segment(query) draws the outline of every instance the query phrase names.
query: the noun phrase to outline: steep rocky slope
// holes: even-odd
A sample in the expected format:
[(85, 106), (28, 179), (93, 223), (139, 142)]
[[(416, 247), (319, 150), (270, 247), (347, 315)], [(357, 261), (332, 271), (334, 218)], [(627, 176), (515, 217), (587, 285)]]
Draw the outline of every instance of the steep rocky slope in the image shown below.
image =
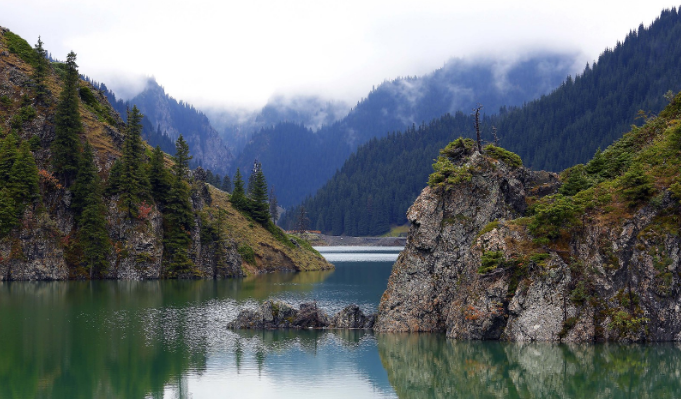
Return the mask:
[[(0, 234), (0, 280), (59, 280), (88, 277), (78, 248), (74, 212), (71, 206), (73, 193), (52, 176), (51, 144), (55, 137), (55, 113), (63, 78), (62, 67), (58, 63), (50, 66), (45, 82), (47, 93), (45, 100), (36, 100), (30, 45), (4, 28), (0, 28), (0, 140), (6, 142), (8, 135), (16, 135), (20, 141), (32, 143), (32, 155), (38, 168), (40, 190), (36, 200), (27, 205), (15, 227), (7, 234)], [(208, 185), (198, 177), (190, 180), (194, 225), (189, 233), (192, 241), (189, 250), (189, 257), (193, 264), (192, 271), (179, 277), (228, 277), (279, 270), (297, 271), (333, 268), (321, 256), (280, 234), (278, 238), (231, 207), (227, 194)], [(164, 268), (163, 215), (154, 202), (133, 219), (122, 210), (117, 195), (105, 196), (107, 232), (112, 248), (107, 257), (109, 267), (100, 274), (102, 278), (132, 279), (161, 278), (166, 275)], [(120, 157), (125, 136), (123, 123), (103, 95), (81, 80), (81, 97), (79, 108), (83, 129), (79, 137), (81, 143), (87, 142), (94, 148), (94, 161), (100, 177), (106, 181), (114, 161)], [(83, 92), (90, 93), (92, 97), (84, 97)]]
[(526, 170), (516, 155), (491, 146), (479, 153), (471, 140), (457, 140), (443, 150), (429, 183), (409, 210), (408, 217), (411, 224), (407, 245), (395, 264), (379, 308), (376, 331), (439, 331), (458, 339), (496, 339), (516, 341), (600, 341), (662, 341), (681, 340), (681, 269), (680, 261), (681, 200), (681, 95), (677, 97), (658, 117), (649, 119), (644, 127), (635, 129), (585, 165), (578, 165), (561, 173), (562, 187), (557, 175)]

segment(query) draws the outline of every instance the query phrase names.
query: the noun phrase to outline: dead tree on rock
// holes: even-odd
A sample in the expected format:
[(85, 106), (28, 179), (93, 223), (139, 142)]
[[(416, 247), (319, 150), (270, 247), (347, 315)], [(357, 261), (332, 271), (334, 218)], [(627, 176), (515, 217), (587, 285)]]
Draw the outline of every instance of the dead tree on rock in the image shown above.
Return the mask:
[(479, 120), (480, 110), (484, 107), (480, 104), (478, 104), (477, 108), (474, 109), (475, 113), (475, 126), (477, 142), (478, 150), (481, 154), (482, 152), (481, 136), (480, 131), (480, 124)]

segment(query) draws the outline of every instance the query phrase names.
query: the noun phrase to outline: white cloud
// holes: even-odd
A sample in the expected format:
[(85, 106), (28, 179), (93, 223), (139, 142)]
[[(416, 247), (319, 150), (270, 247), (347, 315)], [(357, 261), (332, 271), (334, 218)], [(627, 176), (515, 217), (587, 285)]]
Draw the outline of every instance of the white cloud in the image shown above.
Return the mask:
[(451, 57), (489, 56), (511, 58), (520, 53), (541, 49), (565, 50), (583, 53), (583, 64), (596, 58), (604, 48), (613, 46), (641, 23), (648, 25), (663, 9), (676, 5), (670, 1), (600, 1), (550, 2), (534, 0), (513, 2), (498, 0), (479, 2), (462, 1), (272, 0), (228, 1), (197, 0), (189, 1), (99, 0), (0, 0), (0, 23), (35, 44), (38, 34), (55, 57), (62, 58), (72, 49), (77, 52), (81, 72), (115, 87), (115, 77), (155, 76), (171, 95), (199, 106), (221, 106), (260, 107), (275, 95), (319, 95), (354, 103), (380, 82), (400, 76), (422, 75), (440, 67)]

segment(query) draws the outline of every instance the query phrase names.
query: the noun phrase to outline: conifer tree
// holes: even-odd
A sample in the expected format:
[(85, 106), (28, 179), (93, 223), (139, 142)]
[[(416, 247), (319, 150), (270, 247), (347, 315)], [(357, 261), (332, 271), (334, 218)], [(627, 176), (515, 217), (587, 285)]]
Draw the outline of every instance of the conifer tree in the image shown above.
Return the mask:
[(92, 149), (88, 141), (84, 146), (83, 153), (81, 157), (78, 173), (72, 190), (73, 196), (71, 207), (75, 214), (76, 221), (78, 221), (85, 207), (90, 193), (94, 190), (99, 178), (94, 160)]
[(267, 194), (267, 184), (261, 168), (260, 168), (251, 176), (253, 177), (249, 185), (250, 200), (248, 206), (248, 210), (253, 219), (264, 226), (266, 225), (270, 219), (269, 204)]
[(230, 197), (230, 201), (237, 210), (245, 211), (247, 208), (247, 199), (245, 195), (244, 183), (239, 169), (238, 168), (234, 177), (234, 188), (232, 193)]
[(5, 139), (0, 139), (0, 189), (6, 186), (9, 182), (13, 165), (18, 155), (17, 147), (18, 139), (17, 135), (12, 131)]
[(190, 199), (190, 188), (185, 179), (188, 170), (189, 148), (181, 135), (176, 142), (176, 149), (173, 181), (170, 189), (164, 211), (164, 243), (167, 273), (169, 277), (176, 277), (178, 273), (184, 273), (191, 272), (194, 266), (189, 258), (188, 253), (191, 242), (190, 232), (193, 221), (193, 214)]
[(152, 195), (155, 201), (160, 204), (164, 204), (166, 202), (171, 186), (171, 176), (169, 172), (165, 167), (164, 162), (164, 154), (159, 146), (156, 146), (152, 154), (150, 162), (149, 177)]
[(35, 88), (36, 90), (36, 100), (40, 102), (46, 102), (48, 91), (45, 81), (49, 67), (49, 62), (47, 58), (47, 51), (43, 47), (43, 43), (39, 35), (38, 41), (34, 48), (36, 55), (36, 63), (33, 74), (33, 78), (36, 84)]
[(189, 169), (189, 160), (193, 159), (189, 154), (189, 149), (188, 145), (184, 139), (181, 134), (176, 141), (176, 153), (174, 157), (175, 163), (173, 167), (173, 171), (178, 179), (184, 179), (187, 177)]
[(78, 236), (83, 253), (83, 258), (91, 278), (107, 270), (109, 265), (107, 257), (111, 247), (106, 226), (106, 209), (102, 200), (102, 186), (97, 172), (91, 147), (86, 143), (82, 156), (81, 165), (74, 189), (74, 202), (78, 199), (76, 219), (79, 227)]
[(0, 191), (0, 237), (8, 234), (16, 224), (18, 220), (17, 217), (16, 205), (7, 188), (2, 188)]
[(79, 112), (79, 105), (78, 86), (79, 76), (76, 62), (76, 53), (70, 52), (67, 57), (65, 83), (57, 107), (55, 118), (55, 137), (52, 143), (52, 159), (56, 174), (67, 188), (72, 184), (76, 176), (78, 168), (80, 155), (80, 143), (78, 135), (83, 129)]
[(23, 141), (13, 166), (10, 173), (10, 181), (9, 183), (10, 193), (16, 203), (18, 212), (22, 212), (26, 204), (33, 202), (39, 198), (39, 182), (38, 169), (36, 165), (35, 160), (30, 150), (29, 142)]
[(232, 183), (230, 179), (229, 175), (226, 174), (223, 179), (221, 188), (223, 192), (224, 191), (230, 193), (232, 192)]
[(121, 201), (130, 218), (137, 216), (138, 206), (141, 201), (149, 197), (150, 190), (148, 177), (145, 172), (144, 163), (144, 148), (141, 136), (142, 130), (142, 126), (141, 121), (143, 116), (139, 111), (135, 105), (128, 115), (127, 120), (126, 137), (123, 145), (122, 166), (119, 186), (118, 191), (121, 195)]

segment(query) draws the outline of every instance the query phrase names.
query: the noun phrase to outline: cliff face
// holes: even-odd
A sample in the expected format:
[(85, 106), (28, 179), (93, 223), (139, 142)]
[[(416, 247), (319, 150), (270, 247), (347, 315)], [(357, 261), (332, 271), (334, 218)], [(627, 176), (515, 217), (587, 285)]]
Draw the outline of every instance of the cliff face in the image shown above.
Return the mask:
[(406, 247), (395, 264), (380, 305), (375, 330), (380, 331), (421, 331), (444, 332), (451, 338), (480, 340), (495, 339), (515, 341), (681, 341), (681, 236), (681, 189), (681, 131), (678, 120), (681, 110), (681, 98), (677, 98), (667, 110), (642, 128), (637, 128), (585, 166), (579, 165), (560, 176), (567, 186), (579, 179), (584, 189), (555, 193), (561, 185), (557, 175), (511, 167), (505, 159), (497, 160), (487, 151), (461, 150), (448, 152), (455, 171), (448, 181), (425, 188), (407, 213), (411, 226)]
[[(23, 142), (30, 141), (33, 146), (31, 152), (39, 172), (39, 199), (27, 205), (17, 224), (8, 234), (0, 235), (0, 280), (58, 280), (90, 278), (83, 265), (72, 207), (73, 193), (52, 176), (51, 144), (55, 137), (55, 114), (62, 83), (58, 65), (53, 65), (45, 81), (48, 93), (44, 101), (34, 99), (33, 67), (9, 47), (6, 29), (0, 27), (0, 143), (11, 131)], [(194, 266), (192, 273), (178, 277), (205, 278), (235, 277), (273, 271), (292, 271), (329, 269), (334, 268), (319, 255), (296, 245), (283, 236), (276, 237), (260, 225), (249, 220), (230, 206), (227, 194), (197, 179), (190, 179), (193, 225), (188, 233), (191, 237), (188, 255)], [(131, 217), (121, 209), (119, 195), (105, 196), (105, 215), (108, 237), (112, 247), (107, 257), (109, 267), (100, 273), (102, 278), (125, 279), (152, 279), (164, 277), (163, 215), (154, 203), (136, 217)], [(114, 161), (121, 157), (125, 126), (103, 95), (81, 80), (80, 88), (89, 88), (96, 102), (80, 102), (79, 107), (83, 128), (79, 138), (81, 143), (88, 142), (93, 148), (94, 160), (99, 176), (106, 182)], [(29, 117), (17, 118), (26, 109), (33, 110)]]

